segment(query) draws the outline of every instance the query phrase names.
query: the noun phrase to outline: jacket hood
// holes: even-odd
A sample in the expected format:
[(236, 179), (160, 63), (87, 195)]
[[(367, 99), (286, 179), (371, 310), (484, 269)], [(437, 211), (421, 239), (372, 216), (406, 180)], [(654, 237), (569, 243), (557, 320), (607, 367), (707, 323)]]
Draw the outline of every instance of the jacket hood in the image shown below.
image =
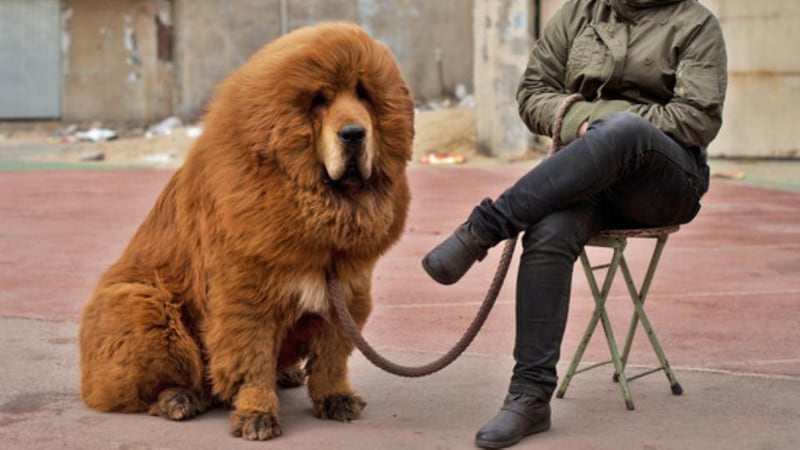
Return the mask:
[(679, 3), (688, 0), (607, 0), (611, 5), (614, 10), (620, 17), (628, 20), (632, 20), (638, 11), (653, 7), (658, 7), (676, 3)]

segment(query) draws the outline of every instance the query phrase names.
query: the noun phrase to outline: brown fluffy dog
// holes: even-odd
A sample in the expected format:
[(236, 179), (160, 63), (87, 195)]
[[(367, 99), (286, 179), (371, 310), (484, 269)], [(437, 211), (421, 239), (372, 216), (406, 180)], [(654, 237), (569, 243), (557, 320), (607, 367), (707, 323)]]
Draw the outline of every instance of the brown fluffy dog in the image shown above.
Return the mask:
[(410, 201), (406, 173), (413, 137), (413, 100), (389, 50), (352, 24), (324, 24), (291, 32), (263, 48), (219, 86), (205, 119), (206, 127), (181, 168), (175, 173), (121, 257), (103, 276), (83, 313), (80, 335), (83, 398), (87, 405), (104, 411), (145, 412), (177, 420), (193, 417), (217, 402), (231, 405), (232, 434), (251, 440), (266, 440), (281, 434), (276, 386), (281, 371), (307, 358), (305, 367), (309, 394), (317, 417), (347, 421), (358, 417), (365, 404), (348, 382), (346, 361), (353, 348), (327, 298), (325, 268), (334, 267), (354, 320), (363, 327), (371, 308), (371, 275), (377, 258), (400, 237)]

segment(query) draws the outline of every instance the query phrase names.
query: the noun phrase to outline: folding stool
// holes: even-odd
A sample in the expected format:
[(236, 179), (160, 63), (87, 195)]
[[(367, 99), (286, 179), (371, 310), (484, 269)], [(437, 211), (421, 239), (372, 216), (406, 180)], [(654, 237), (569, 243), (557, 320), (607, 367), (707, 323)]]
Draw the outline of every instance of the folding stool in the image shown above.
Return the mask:
[[(673, 372), (644, 310), (644, 303), (664, 247), (670, 234), (679, 230), (678, 226), (656, 228), (603, 230), (585, 245), (613, 249), (611, 260), (608, 264), (592, 266), (584, 248), (580, 257), (595, 303), (595, 310), (573, 358), (568, 370), (556, 394), (557, 398), (563, 398), (574, 375), (612, 362), (615, 370), (613, 380), (619, 383), (627, 409), (634, 410), (634, 405), (628, 383), (634, 379), (660, 371), (666, 373), (673, 395), (681, 395), (683, 391)], [(634, 309), (623, 351), (620, 356), (605, 306), (617, 268), (620, 268), (633, 304)], [(661, 367), (631, 376), (626, 375), (625, 370), (636, 328), (640, 322), (646, 333)], [(637, 288), (630, 271), (624, 252), (629, 238), (648, 238), (656, 241), (641, 288)], [(598, 321), (602, 324), (611, 356), (611, 360), (591, 365), (579, 370), (577, 368), (595, 329)], [(595, 270), (608, 269), (601, 290), (598, 285)]]

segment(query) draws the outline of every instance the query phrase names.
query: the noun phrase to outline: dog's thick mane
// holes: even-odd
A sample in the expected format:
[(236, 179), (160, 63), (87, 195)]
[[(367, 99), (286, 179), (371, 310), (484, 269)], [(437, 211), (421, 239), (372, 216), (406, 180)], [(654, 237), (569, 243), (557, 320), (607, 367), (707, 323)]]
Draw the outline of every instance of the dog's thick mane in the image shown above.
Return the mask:
[[(263, 241), (262, 234), (283, 235), (284, 251), (306, 251), (308, 246), (381, 254), (399, 233), (395, 228), (404, 224), (406, 214), (393, 199), (409, 197), (404, 172), (410, 156), (413, 137), (413, 100), (388, 48), (374, 41), (356, 25), (322, 24), (313, 31), (299, 30), (269, 44), (252, 57), (220, 86), (206, 116), (208, 130), (198, 139), (184, 166), (179, 188), (196, 192), (205, 191), (214, 196), (208, 202), (217, 205), (215, 214), (222, 216), (233, 245), (252, 253)], [(343, 195), (325, 186), (322, 169), (313, 150), (316, 131), (310, 116), (314, 97), (321, 92), (330, 97), (357, 89), (366, 89), (378, 143), (373, 176), (359, 195)], [(277, 178), (286, 180), (281, 186), (264, 182)], [(319, 236), (319, 242), (308, 242), (308, 236)], [(296, 216), (292, 221), (283, 220), (282, 215)], [(267, 254), (276, 250), (263, 248)]]
[[(343, 91), (353, 91), (360, 85), (367, 91), (380, 134), (382, 152), (386, 153), (385, 164), (401, 159), (403, 164), (410, 160), (413, 128), (392, 126), (397, 122), (413, 118), (413, 103), (406, 84), (393, 61), (391, 53), (386, 46), (371, 39), (365, 32), (355, 25), (322, 24), (313, 31), (302, 29), (276, 40), (251, 57), (246, 63), (222, 84), (208, 111), (208, 122), (222, 124), (229, 130), (236, 129), (251, 151), (273, 153), (292, 148), (305, 148), (313, 138), (307, 118), (316, 94), (322, 92), (330, 96)], [(238, 120), (233, 127), (226, 127), (232, 123), (219, 115), (228, 115), (233, 108), (237, 111)], [(378, 170), (396, 174), (395, 167), (378, 166)], [(284, 140), (288, 137), (292, 138), (289, 143)]]

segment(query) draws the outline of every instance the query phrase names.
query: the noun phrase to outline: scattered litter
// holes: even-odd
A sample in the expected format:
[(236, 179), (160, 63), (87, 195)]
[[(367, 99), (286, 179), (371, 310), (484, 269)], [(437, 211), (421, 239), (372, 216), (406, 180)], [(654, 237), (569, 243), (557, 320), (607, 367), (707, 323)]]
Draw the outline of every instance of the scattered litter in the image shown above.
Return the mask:
[(56, 131), (55, 134), (56, 137), (69, 136), (74, 135), (75, 132), (79, 131), (79, 128), (77, 124), (72, 124), (68, 126), (65, 129)]
[(82, 141), (99, 142), (112, 140), (118, 138), (114, 130), (106, 128), (92, 128), (85, 131), (76, 131), (73, 136), (78, 140)]
[(87, 152), (82, 154), (78, 157), (79, 161), (89, 162), (90, 161), (105, 161), (105, 153), (101, 151), (95, 151), (93, 152)]
[(452, 95), (442, 97), (428, 100), (424, 103), (416, 104), (415, 111), (420, 112), (425, 111), (445, 109), (456, 108), (474, 108), (476, 103), (474, 94), (468, 92), (467, 87), (463, 84), (457, 84)]
[(180, 118), (174, 116), (170, 116), (157, 123), (150, 126), (144, 136), (149, 139), (157, 135), (170, 135), (174, 129), (182, 126), (183, 124)]
[(454, 94), (455, 96), (459, 101), (464, 99), (468, 94), (466, 86), (460, 83), (456, 85), (456, 86)]
[(469, 94), (460, 99), (458, 106), (460, 108), (475, 108), (476, 104), (475, 98), (473, 94)]
[(147, 163), (154, 164), (168, 164), (174, 162), (176, 159), (176, 155), (169, 153), (161, 153), (159, 154), (145, 155), (141, 157), (141, 160)]
[(712, 172), (711, 176), (715, 178), (725, 179), (732, 180), (741, 180), (745, 178), (745, 174), (743, 171), (735, 170), (729, 170), (731, 171), (726, 171)]
[(54, 137), (61, 143), (90, 142), (97, 142), (113, 140), (118, 137), (115, 131), (109, 128), (103, 128), (101, 122), (94, 122), (86, 126), (80, 127), (74, 124), (70, 125), (63, 130), (59, 130), (54, 133)]
[(447, 165), (462, 164), (466, 162), (466, 158), (463, 154), (447, 152), (433, 152), (427, 154), (422, 157), (421, 162), (425, 164), (436, 165)]
[(188, 138), (194, 139), (198, 137), (202, 134), (203, 130), (203, 127), (199, 125), (195, 125), (197, 126), (191, 126), (186, 129), (186, 134)]
[(465, 85), (463, 84), (458, 84), (455, 89), (454, 96), (458, 100), (457, 107), (462, 108), (474, 108), (476, 103), (474, 95), (469, 93)]
[(453, 100), (449, 98), (445, 98), (438, 101), (429, 101), (426, 105), (428, 109), (433, 110), (444, 109), (451, 108), (453, 104)]

